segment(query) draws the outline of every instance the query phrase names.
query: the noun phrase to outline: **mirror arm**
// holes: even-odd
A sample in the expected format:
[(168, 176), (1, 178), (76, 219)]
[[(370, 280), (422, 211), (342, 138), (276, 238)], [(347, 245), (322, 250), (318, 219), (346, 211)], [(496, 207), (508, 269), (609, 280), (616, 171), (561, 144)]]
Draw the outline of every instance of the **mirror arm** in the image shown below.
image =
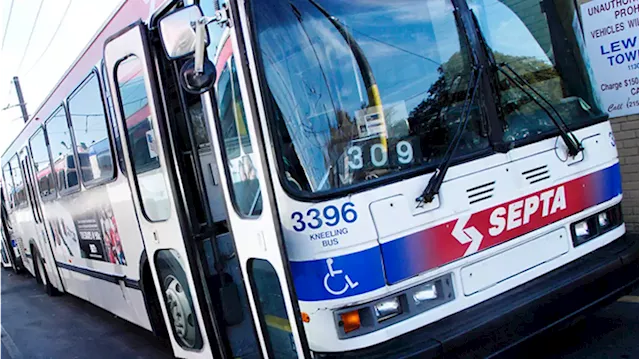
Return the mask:
[(196, 41), (194, 58), (195, 57), (194, 73), (198, 75), (202, 74), (204, 70), (204, 55), (206, 39), (206, 26), (213, 22), (223, 25), (228, 21), (225, 10), (217, 10), (214, 17), (210, 17), (204, 16), (191, 24), (196, 27), (195, 28)]
[(194, 72), (197, 76), (203, 73), (204, 62), (205, 40), (205, 36), (206, 16), (197, 21), (196, 26), (196, 35), (195, 52), (194, 56), (195, 64)]

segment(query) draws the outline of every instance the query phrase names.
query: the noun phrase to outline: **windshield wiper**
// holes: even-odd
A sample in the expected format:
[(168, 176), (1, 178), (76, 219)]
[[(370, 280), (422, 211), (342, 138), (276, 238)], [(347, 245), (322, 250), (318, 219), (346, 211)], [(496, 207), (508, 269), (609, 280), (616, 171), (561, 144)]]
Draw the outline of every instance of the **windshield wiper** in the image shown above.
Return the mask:
[(457, 129), (443, 157), (434, 174), (430, 179), (426, 187), (420, 196), (416, 198), (417, 207), (421, 207), (427, 203), (431, 203), (439, 191), (447, 171), (451, 164), (453, 156), (457, 149), (465, 129), (470, 117), (472, 105), (474, 101), (480, 82), (483, 71), (482, 67), (475, 66), (471, 72), (465, 98), (462, 109), (462, 117)]
[[(565, 121), (555, 107), (539, 92), (516, 71), (510, 65), (505, 62), (498, 63), (495, 59), (491, 50), (487, 44), (479, 25), (478, 20), (474, 12), (471, 12), (476, 32), (490, 64), (494, 70), (500, 72), (512, 83), (517, 87), (528, 97), (545, 112), (560, 132), (560, 136), (567, 147), (569, 155), (573, 157), (577, 156), (580, 152), (584, 150), (580, 142), (576, 137), (569, 129)], [(533, 94), (539, 97), (555, 114), (558, 118), (557, 120), (551, 113)], [(506, 68), (513, 74), (513, 76), (503, 69)]]

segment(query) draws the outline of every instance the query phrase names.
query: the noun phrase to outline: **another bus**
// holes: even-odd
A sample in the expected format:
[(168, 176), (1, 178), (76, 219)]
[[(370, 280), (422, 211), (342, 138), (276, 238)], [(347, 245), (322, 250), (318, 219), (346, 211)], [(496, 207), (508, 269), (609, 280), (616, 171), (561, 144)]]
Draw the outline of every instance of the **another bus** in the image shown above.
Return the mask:
[(620, 207), (622, 196), (620, 167), (612, 128), (594, 90), (583, 47), (580, 15), (573, 0), (439, 0), (386, 2), (333, 0), (156, 2), (133, 0), (123, 2), (56, 86), (2, 156), (2, 191), (7, 200), (9, 232), (27, 269), (50, 295), (70, 292), (168, 340), (176, 358), (377, 358), (489, 356), (507, 349), (555, 325), (628, 293), (638, 280), (638, 239), (626, 235)]

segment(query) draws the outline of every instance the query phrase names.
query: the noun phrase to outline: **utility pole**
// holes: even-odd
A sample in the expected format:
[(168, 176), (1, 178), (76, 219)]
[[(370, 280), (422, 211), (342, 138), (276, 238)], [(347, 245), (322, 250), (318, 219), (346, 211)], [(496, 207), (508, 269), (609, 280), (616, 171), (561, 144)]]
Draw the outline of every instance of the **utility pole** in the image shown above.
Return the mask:
[(15, 87), (20, 107), (22, 112), (22, 116), (25, 123), (29, 120), (25, 102), (23, 96), (18, 77), (14, 75), (13, 80), (13, 82)]

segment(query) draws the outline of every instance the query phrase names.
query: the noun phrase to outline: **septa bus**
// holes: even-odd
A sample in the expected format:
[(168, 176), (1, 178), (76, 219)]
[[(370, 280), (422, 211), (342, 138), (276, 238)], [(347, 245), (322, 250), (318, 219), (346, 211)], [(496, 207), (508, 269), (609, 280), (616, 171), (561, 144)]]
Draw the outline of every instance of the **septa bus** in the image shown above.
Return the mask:
[(285, 358), (486, 356), (499, 352), (575, 315), (623, 295), (638, 281), (638, 239), (626, 235), (621, 212), (621, 173), (612, 128), (595, 93), (584, 54), (579, 15), (572, 0), (443, 0), (384, 2), (317, 0), (246, 0), (150, 3), (134, 0), (124, 2), (70, 68), (2, 156), (3, 189), (7, 202), (11, 232), (25, 266), (51, 295), (66, 291), (168, 339), (176, 358), (262, 357)]

